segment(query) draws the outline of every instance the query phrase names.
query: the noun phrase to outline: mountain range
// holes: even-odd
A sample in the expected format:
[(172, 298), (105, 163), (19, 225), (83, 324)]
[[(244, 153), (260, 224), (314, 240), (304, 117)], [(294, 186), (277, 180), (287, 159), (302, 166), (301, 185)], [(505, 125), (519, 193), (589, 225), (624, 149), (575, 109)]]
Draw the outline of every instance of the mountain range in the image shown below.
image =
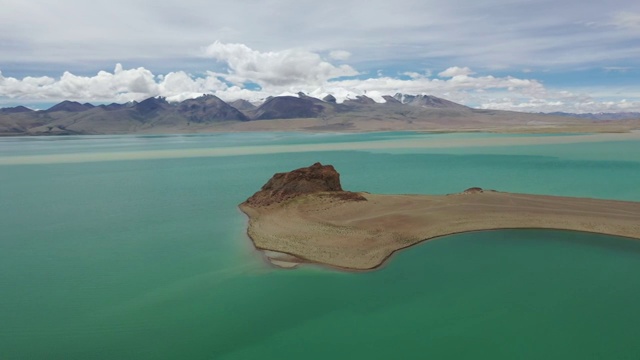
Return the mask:
[[(384, 97), (385, 103), (379, 103), (364, 95), (338, 103), (332, 94), (320, 99), (299, 92), (297, 96), (283, 96), (271, 97), (257, 105), (245, 100), (238, 100), (228, 103), (213, 95), (207, 95), (171, 104), (161, 97), (149, 98), (143, 101), (120, 104), (96, 105), (65, 100), (45, 110), (36, 111), (23, 106), (0, 109), (0, 135), (10, 136), (29, 135), (116, 134), (141, 133), (189, 133), (219, 131), (258, 131), (281, 130), (338, 131), (410, 130), (481, 130), (541, 127), (576, 126), (595, 123), (568, 114), (537, 114), (506, 111), (473, 109), (435, 96), (399, 94)], [(634, 127), (637, 121), (616, 124)]]
[(621, 112), (609, 113), (605, 112), (593, 113), (581, 113), (581, 114), (561, 112), (552, 112), (546, 114), (557, 116), (575, 117), (584, 119), (595, 120), (619, 120), (640, 119), (640, 112)]

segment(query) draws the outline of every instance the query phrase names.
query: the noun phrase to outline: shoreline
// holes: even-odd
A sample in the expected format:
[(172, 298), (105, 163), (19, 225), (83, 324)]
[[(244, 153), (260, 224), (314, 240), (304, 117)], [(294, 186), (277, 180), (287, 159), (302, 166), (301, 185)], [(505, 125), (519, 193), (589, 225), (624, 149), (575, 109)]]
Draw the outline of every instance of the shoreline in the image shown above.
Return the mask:
[[(484, 192), (475, 194), (425, 195), (380, 195), (359, 193), (368, 198), (368, 202), (328, 201), (312, 194), (264, 208), (255, 208), (243, 203), (239, 207), (249, 218), (247, 234), (258, 251), (276, 251), (300, 259), (299, 264), (312, 263), (338, 270), (358, 272), (380, 269), (399, 251), (433, 240), (448, 236), (471, 232), (532, 229), (592, 233), (640, 240), (640, 203), (612, 200), (504, 193), (500, 192)], [(435, 224), (440, 219), (444, 224)], [(425, 223), (434, 224), (430, 228)]]
[(130, 127), (125, 129), (81, 127), (73, 131), (51, 132), (25, 129), (21, 132), (2, 130), (0, 137), (31, 137), (133, 135), (202, 134), (215, 133), (272, 132), (335, 133), (395, 132), (399, 131), (433, 133), (449, 132), (456, 133), (475, 132), (517, 134), (578, 133), (626, 133), (640, 129), (640, 119), (635, 118), (616, 120), (596, 120), (556, 117), (534, 120), (537, 114), (519, 113), (525, 119), (514, 115), (504, 114), (496, 118), (488, 115), (475, 114), (479, 117), (467, 118), (450, 117), (448, 122), (443, 122), (441, 118), (398, 119), (393, 117), (339, 117), (330, 119), (308, 118), (280, 119), (245, 121), (223, 121), (218, 123), (182, 125), (178, 124), (171, 126)]
[(293, 254), (279, 251), (278, 253), (293, 258), (286, 262), (294, 265), (290, 266), (282, 266), (278, 263), (282, 260), (277, 260), (270, 257), (268, 252), (275, 252), (268, 249), (258, 247), (250, 236), (246, 234), (253, 245), (255, 251), (259, 251), (264, 259), (270, 266), (281, 269), (293, 269), (306, 264), (310, 264), (340, 271), (358, 273), (378, 270), (386, 266), (390, 263), (392, 257), (405, 250), (414, 247), (419, 246), (427, 242), (438, 240), (451, 236), (463, 234), (513, 230), (517, 231), (522, 230), (544, 230), (562, 232), (581, 233), (610, 236), (635, 241), (640, 241), (640, 237), (634, 237), (617, 235), (613, 235), (606, 233), (589, 231), (575, 230), (571, 230), (559, 228), (547, 228), (542, 227), (538, 228), (498, 228), (478, 230), (474, 230), (455, 232), (424, 239), (410, 245), (397, 249), (392, 252), (379, 264), (373, 267), (365, 269), (354, 268), (318, 263), (312, 261)]
[(286, 132), (312, 134), (360, 134), (394, 132), (421, 133), (425, 134), (470, 133), (517, 134), (623, 134), (640, 131), (640, 125), (598, 124), (583, 124), (585, 125), (537, 126), (511, 126), (455, 128), (416, 128), (390, 127), (376, 128), (332, 129), (312, 128), (262, 127), (258, 126), (245, 128), (214, 128), (192, 129), (163, 129), (156, 131), (119, 132), (62, 134), (48, 133), (0, 133), (0, 138), (38, 138), (84, 136), (90, 137), (111, 136), (134, 136), (193, 135), (247, 133), (257, 132), (264, 133), (271, 133)]

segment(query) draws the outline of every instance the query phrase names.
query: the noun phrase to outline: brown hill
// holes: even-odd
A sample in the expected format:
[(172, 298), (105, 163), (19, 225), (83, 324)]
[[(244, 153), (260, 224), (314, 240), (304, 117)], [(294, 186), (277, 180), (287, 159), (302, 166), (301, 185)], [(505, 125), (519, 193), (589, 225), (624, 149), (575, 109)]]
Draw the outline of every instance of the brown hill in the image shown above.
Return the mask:
[(325, 193), (330, 196), (336, 197), (345, 200), (361, 201), (367, 199), (356, 193), (343, 191), (340, 181), (340, 175), (332, 165), (323, 165), (318, 162), (310, 166), (283, 173), (277, 173), (257, 192), (244, 202), (251, 206), (268, 206), (276, 203), (280, 203), (305, 194)]

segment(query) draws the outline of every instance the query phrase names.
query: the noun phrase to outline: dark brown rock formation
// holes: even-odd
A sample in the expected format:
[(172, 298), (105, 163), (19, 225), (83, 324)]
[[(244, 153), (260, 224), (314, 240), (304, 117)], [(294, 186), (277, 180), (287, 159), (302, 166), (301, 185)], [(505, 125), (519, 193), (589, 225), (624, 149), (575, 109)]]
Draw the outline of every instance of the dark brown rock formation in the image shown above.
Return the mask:
[(469, 188), (464, 191), (463, 194), (468, 194), (483, 193), (484, 191), (482, 188), (478, 187), (471, 187), (473, 188)]
[(301, 195), (317, 193), (326, 193), (340, 200), (353, 201), (363, 201), (367, 200), (361, 194), (344, 191), (341, 186), (339, 174), (332, 165), (323, 165), (318, 162), (309, 167), (300, 168), (289, 172), (275, 174), (259, 191), (245, 201), (245, 204), (252, 206), (267, 206), (285, 201)]

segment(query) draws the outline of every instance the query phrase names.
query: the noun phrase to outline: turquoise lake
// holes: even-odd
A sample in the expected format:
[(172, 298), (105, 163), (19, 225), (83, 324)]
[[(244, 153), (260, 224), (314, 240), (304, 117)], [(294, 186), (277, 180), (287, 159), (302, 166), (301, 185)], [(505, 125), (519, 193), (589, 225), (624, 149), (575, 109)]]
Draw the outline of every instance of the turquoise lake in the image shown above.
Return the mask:
[(228, 134), (147, 136), (83, 136), (39, 138), (0, 138), (0, 359), (557, 359), (640, 359), (640, 241), (594, 234), (544, 230), (505, 230), (462, 234), (429, 241), (394, 255), (384, 267), (374, 272), (348, 273), (312, 266), (284, 271), (268, 266), (246, 236), (246, 218), (236, 206), (260, 188), (273, 174), (320, 162), (335, 165), (345, 189), (381, 193), (447, 194), (475, 186), (506, 191), (640, 201), (640, 139), (575, 135), (426, 134), (410, 133), (334, 134), (248, 133)]

